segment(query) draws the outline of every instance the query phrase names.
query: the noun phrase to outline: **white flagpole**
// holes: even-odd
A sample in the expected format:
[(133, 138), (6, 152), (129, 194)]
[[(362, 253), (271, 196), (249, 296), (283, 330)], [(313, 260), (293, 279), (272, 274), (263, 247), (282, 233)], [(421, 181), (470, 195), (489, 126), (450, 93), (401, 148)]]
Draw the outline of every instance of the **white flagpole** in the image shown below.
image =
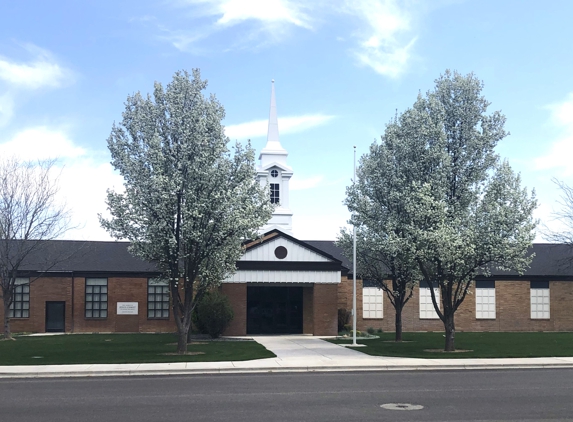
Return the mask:
[[(356, 257), (356, 227), (354, 223), (353, 228), (353, 312), (352, 310), (353, 318), (353, 341), (352, 346), (357, 346), (356, 340), (357, 326), (357, 317), (356, 298), (357, 294), (356, 283), (356, 272), (357, 268)], [(356, 178), (356, 146), (354, 146), (354, 167), (353, 186), (355, 186)]]

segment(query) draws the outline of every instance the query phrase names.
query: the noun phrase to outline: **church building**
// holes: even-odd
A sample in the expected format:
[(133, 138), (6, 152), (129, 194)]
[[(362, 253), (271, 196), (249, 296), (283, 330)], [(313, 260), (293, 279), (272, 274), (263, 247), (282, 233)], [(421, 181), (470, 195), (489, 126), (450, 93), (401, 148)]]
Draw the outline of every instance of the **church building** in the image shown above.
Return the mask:
[[(237, 271), (222, 282), (219, 290), (229, 298), (235, 315), (225, 335), (283, 334), (336, 335), (339, 327), (339, 312), (343, 315), (352, 309), (352, 264), (332, 240), (299, 240), (293, 236), (292, 213), (289, 202), (289, 185), (294, 172), (287, 164), (288, 153), (280, 143), (274, 83), (272, 87), (267, 143), (260, 153), (257, 182), (269, 187), (271, 202), (276, 205), (272, 217), (260, 231), (260, 237), (245, 244), (245, 253), (237, 262)], [(171, 309), (168, 286), (158, 279), (157, 267), (130, 255), (127, 242), (84, 242), (53, 240), (40, 253), (71, 257), (56, 264), (48, 272), (40, 270), (35, 262), (46, 262), (46, 256), (35, 256), (21, 267), (9, 316), (13, 332), (175, 332), (176, 328)], [(571, 246), (554, 244), (533, 244), (532, 251), (535, 255), (530, 267), (524, 274), (496, 271), (491, 277), (478, 279), (456, 313), (456, 331), (573, 331), (573, 252)], [(386, 294), (371, 282), (357, 278), (357, 322), (359, 330), (374, 329), (394, 331), (394, 310)], [(403, 331), (443, 331), (443, 325), (433, 307), (429, 287), (422, 284), (416, 287), (402, 314)], [(0, 316), (4, 310), (0, 300)]]
[(257, 177), (262, 186), (269, 186), (271, 202), (275, 207), (271, 220), (260, 230), (261, 238), (245, 245), (245, 253), (237, 263), (237, 272), (223, 282), (221, 289), (231, 300), (235, 316), (226, 334), (231, 335), (262, 334), (295, 334), (335, 335), (337, 330), (338, 286), (349, 271), (340, 260), (321, 249), (297, 239), (292, 234), (292, 212), (289, 207), (289, 183), (294, 171), (287, 164), (288, 153), (280, 144), (274, 81), (271, 88), (271, 98), (267, 142), (259, 155), (260, 165), (257, 170)]

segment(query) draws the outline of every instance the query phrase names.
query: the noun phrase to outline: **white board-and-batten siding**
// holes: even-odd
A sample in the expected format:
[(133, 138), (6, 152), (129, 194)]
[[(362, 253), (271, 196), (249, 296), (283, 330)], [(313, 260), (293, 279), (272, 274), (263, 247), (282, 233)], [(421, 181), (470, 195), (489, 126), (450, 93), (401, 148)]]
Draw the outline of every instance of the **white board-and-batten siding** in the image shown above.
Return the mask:
[(224, 283), (305, 283), (328, 284), (335, 284), (341, 282), (341, 271), (281, 271), (253, 270), (241, 270), (225, 280)]
[[(246, 252), (239, 260), (242, 261), (291, 262), (332, 262), (329, 259), (311, 250), (286, 239), (281, 237), (271, 240), (260, 246), (254, 248)], [(287, 248), (287, 256), (283, 259), (278, 259), (275, 255), (275, 249), (280, 246)]]

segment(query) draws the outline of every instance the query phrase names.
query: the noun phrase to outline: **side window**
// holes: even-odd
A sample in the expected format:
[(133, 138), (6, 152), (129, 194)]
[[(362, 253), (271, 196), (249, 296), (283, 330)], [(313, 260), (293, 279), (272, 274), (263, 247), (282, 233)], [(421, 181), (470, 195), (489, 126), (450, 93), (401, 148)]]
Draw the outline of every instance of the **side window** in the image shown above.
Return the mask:
[(107, 278), (86, 278), (85, 295), (85, 318), (106, 318), (108, 314), (108, 282)]
[(363, 318), (368, 319), (383, 319), (383, 290), (376, 287), (363, 287)]
[(476, 319), (496, 319), (496, 304), (495, 285), (495, 281), (481, 281), (479, 279), (476, 283), (475, 295), (476, 299)]
[[(420, 319), (440, 319), (434, 308), (432, 301), (430, 289), (429, 285), (425, 282), (421, 282), (419, 289), (419, 301)], [(438, 305), (440, 302), (440, 292), (438, 288), (434, 286), (434, 291)]]
[(550, 295), (549, 282), (533, 282), (533, 280), (530, 284), (530, 305), (531, 319), (550, 319)]
[(12, 303), (9, 309), (9, 318), (29, 318), (30, 314), (30, 289), (29, 278), (16, 278), (15, 283), (14, 296), (13, 294)]
[(157, 318), (162, 319), (169, 318), (169, 309), (170, 301), (168, 281), (157, 279), (148, 279), (148, 290), (147, 313), (148, 318), (153, 319)]

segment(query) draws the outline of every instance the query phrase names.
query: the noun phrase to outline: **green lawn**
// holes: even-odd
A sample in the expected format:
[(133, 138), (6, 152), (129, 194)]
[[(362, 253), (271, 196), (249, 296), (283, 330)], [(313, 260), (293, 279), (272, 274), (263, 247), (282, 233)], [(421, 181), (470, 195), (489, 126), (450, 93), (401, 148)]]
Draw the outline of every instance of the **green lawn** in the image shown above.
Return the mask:
[[(420, 358), (497, 358), (520, 357), (573, 357), (573, 333), (544, 333), (540, 332), (528, 333), (456, 333), (456, 349), (472, 350), (467, 352), (444, 353), (440, 352), (427, 352), (426, 349), (438, 349), (443, 350), (445, 341), (443, 333), (403, 333), (404, 343), (394, 343), (394, 333), (381, 333), (379, 339), (365, 340), (359, 340), (356, 342), (368, 346), (355, 349), (361, 352), (375, 356), (413, 357)], [(351, 343), (351, 340), (330, 340), (339, 344)]]
[(209, 341), (197, 340), (197, 344), (191, 343), (188, 347), (188, 352), (202, 352), (203, 354), (179, 356), (164, 353), (175, 353), (177, 337), (173, 334), (74, 334), (70, 335), (27, 337), (28, 336), (16, 337), (16, 341), (4, 340), (0, 341), (0, 365), (90, 364), (103, 363), (111, 364), (134, 363), (182, 362), (238, 361), (276, 357), (273, 353), (269, 351), (255, 341)]

